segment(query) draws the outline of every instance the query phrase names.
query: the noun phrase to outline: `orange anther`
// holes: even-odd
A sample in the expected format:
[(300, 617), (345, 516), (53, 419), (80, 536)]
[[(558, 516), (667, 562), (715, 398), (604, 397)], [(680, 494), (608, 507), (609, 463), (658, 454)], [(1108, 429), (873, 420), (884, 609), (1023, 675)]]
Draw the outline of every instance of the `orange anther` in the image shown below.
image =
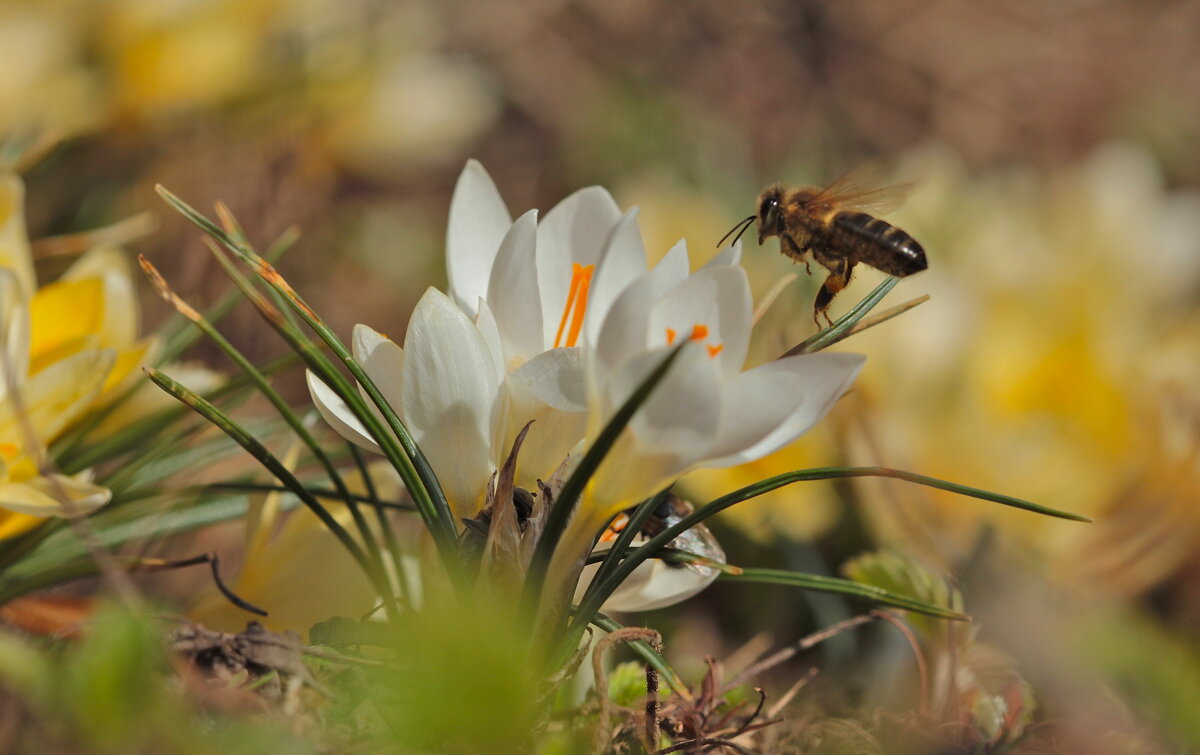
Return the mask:
[[(569, 291), (554, 343), (555, 348), (563, 345), (570, 347), (575, 347), (586, 311), (590, 282), (595, 266), (591, 265), (584, 266), (573, 262), (572, 276)], [(564, 330), (568, 330), (565, 345), (562, 339)], [(570, 326), (569, 331), (566, 327), (570, 320)]]
[(668, 345), (673, 344), (677, 334), (675, 330), (671, 328), (666, 328), (667, 342)]
[(695, 324), (693, 330), (690, 336), (690, 340), (701, 340), (708, 337), (709, 331), (706, 325), (700, 324)]
[(714, 345), (710, 344), (707, 346), (708, 352), (710, 357), (716, 357), (723, 349), (723, 344), (716, 344)]

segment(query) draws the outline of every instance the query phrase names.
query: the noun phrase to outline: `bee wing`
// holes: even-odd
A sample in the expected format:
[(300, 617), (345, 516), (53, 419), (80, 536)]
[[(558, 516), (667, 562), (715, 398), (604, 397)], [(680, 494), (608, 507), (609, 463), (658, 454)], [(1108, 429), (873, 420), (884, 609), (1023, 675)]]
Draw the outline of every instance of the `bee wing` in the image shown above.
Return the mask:
[(883, 173), (882, 167), (876, 163), (868, 163), (845, 174), (820, 192), (810, 201), (827, 203), (876, 215), (886, 215), (901, 206), (913, 184), (907, 183), (882, 186), (880, 177)]

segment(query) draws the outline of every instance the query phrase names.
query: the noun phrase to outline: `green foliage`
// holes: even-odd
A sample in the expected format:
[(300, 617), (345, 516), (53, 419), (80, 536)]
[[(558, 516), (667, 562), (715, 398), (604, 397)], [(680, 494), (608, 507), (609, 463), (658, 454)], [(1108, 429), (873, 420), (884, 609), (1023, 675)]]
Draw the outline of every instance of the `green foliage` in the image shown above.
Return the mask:
[(525, 651), (528, 645), (528, 629), (515, 623), (512, 611), (486, 600), (436, 600), (397, 626), (399, 672), (376, 675), (371, 685), (374, 702), (394, 743), (406, 751), (451, 753), (522, 752), (530, 747), (554, 690), (546, 686)]
[(640, 703), (647, 696), (646, 673), (643, 664), (636, 662), (630, 661), (619, 664), (608, 674), (609, 698), (615, 704), (620, 706), (631, 707)]
[[(950, 585), (946, 578), (925, 567), (914, 559), (893, 551), (878, 551), (861, 555), (843, 565), (843, 571), (850, 579), (928, 604), (954, 611), (962, 611), (963, 605), (962, 597), (958, 590)], [(942, 622), (934, 622), (923, 616), (911, 615), (909, 621), (913, 627), (928, 637), (940, 636)]]

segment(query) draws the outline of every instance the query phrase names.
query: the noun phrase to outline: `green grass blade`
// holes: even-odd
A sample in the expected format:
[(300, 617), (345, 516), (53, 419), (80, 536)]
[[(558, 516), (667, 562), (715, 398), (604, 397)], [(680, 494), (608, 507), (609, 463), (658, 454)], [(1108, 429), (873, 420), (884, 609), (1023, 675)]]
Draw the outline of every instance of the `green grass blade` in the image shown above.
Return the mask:
[[(376, 573), (376, 583), (389, 584), (378, 544), (354, 496), (350, 493), (336, 467), (305, 425), (304, 421), (297, 415), (261, 372), (208, 321), (171, 291), (167, 283), (145, 257), (139, 257), (139, 262), (161, 296), (170, 303), (229, 358), (269, 402), (286, 424), (307, 448), (320, 465), (347, 507), (365, 545), (367, 554)], [(391, 592), (383, 593), (389, 606), (394, 605)]]
[(1091, 522), (1087, 517), (1046, 507), (1016, 498), (908, 472), (880, 467), (824, 467), (785, 473), (745, 487), (709, 502), (652, 538), (627, 556), (597, 588), (593, 594), (581, 602), (576, 614), (577, 632), (590, 614), (596, 612), (617, 587), (644, 561), (684, 531), (731, 506), (793, 483), (805, 481), (862, 477), (884, 477), (898, 479), (1045, 515), (1074, 521)]
[(740, 574), (722, 573), (717, 578), (724, 581), (783, 585), (808, 590), (857, 598), (933, 617), (952, 620), (969, 621), (971, 617), (962, 613), (886, 590), (882, 588), (850, 580), (782, 570), (750, 568), (744, 568)]
[(417, 469), (395, 438), (369, 409), (358, 391), (308, 337), (286, 319), (232, 263), (217, 247), (210, 246), (211, 251), (235, 285), (254, 306), (266, 322), (274, 328), (294, 352), (299, 355), (309, 368), (345, 401), (362, 421), (389, 460), (397, 470), (412, 496), (417, 509), (435, 537), (440, 530), (444, 537), (438, 540), (444, 561), (450, 564), (456, 552), (453, 548), (453, 533), (446, 534), (433, 500), (428, 493)]
[(787, 356), (818, 351), (843, 338), (849, 330), (853, 327), (874, 308), (899, 281), (899, 278), (889, 276), (869, 294), (829, 327), (818, 332), (782, 356)]
[(522, 596), (522, 604), (531, 616), (538, 605), (544, 580), (553, 552), (577, 506), (587, 484), (637, 411), (649, 398), (654, 389), (663, 379), (688, 342), (684, 342), (670, 351), (618, 410), (590, 446), (576, 469), (566, 481), (550, 509), (545, 525), (535, 548), (527, 574)]
[[(629, 521), (605, 554), (599, 567), (585, 591), (584, 600), (594, 591), (612, 571), (628, 551), (633, 540), (646, 522), (669, 495), (671, 490), (668, 488), (642, 502), (629, 517)], [(589, 563), (592, 562), (592, 556), (598, 555), (594, 553), (589, 558)]]
[(150, 378), (168, 393), (194, 410), (219, 428), (240, 445), (295, 494), (322, 522), (337, 538), (363, 570), (381, 595), (391, 594), (387, 583), (379, 584), (379, 575), (367, 555), (346, 530), (285, 466), (260, 442), (216, 407), (168, 376), (152, 368), (143, 368)]
[[(359, 416), (399, 472), (422, 513), (448, 568), (455, 569), (457, 527), (436, 476), (404, 425), (373, 382), (359, 366), (349, 351), (312, 308), (307, 305), (268, 262), (163, 187), (157, 186), (158, 193), (179, 212), (253, 269), (260, 279), (283, 297), (290, 307), (332, 350), (359, 383), (379, 410), (391, 430), (391, 434), (383, 432), (373, 412), (366, 411), (356, 389), (343, 393), (342, 388), (347, 385), (339, 373), (325, 369), (317, 374), (346, 401), (357, 415), (361, 405), (364, 410)], [(394, 440), (399, 440), (402, 453), (396, 447)]]

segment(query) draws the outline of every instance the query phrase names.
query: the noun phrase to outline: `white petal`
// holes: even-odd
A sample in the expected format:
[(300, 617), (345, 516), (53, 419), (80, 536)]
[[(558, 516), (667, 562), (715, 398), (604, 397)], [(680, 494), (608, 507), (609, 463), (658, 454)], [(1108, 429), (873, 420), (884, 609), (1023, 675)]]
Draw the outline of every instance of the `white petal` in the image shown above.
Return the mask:
[[(639, 443), (650, 449), (660, 449), (678, 456), (689, 464), (703, 457), (711, 447), (713, 437), (719, 426), (721, 389), (716, 370), (705, 350), (689, 345), (683, 349), (666, 375), (636, 414), (630, 424)], [(670, 353), (670, 349), (658, 349), (637, 356), (619, 369), (613, 377), (608, 391), (609, 407), (615, 412)]]
[(441, 292), (431, 288), (422, 297), (414, 310), (405, 341), (405, 358), (401, 388), (405, 419), (415, 441), (421, 447), (438, 477), (457, 516), (472, 516), (481, 504), (485, 485), (495, 467), (493, 448), (504, 408), (492, 355), (479, 331), (463, 311)]
[(778, 428), (783, 421), (794, 413), (800, 402), (806, 387), (803, 377), (792, 370), (759, 368), (727, 378), (723, 385), (721, 401), (722, 409), (721, 423), (708, 456), (716, 458), (729, 456), (754, 447)]
[(523, 365), (510, 375), (510, 379), (539, 401), (562, 411), (585, 411), (587, 407), (584, 389), (583, 368), (583, 356), (580, 348), (559, 348), (544, 352)]
[[(111, 499), (111, 492), (107, 489), (91, 483), (86, 473), (71, 477), (55, 474), (51, 478), (39, 477), (20, 482), (0, 484), (0, 507), (11, 511), (36, 516), (73, 517), (85, 515), (101, 507)], [(65, 495), (70, 505), (64, 505), (62, 495)]]
[(690, 272), (690, 265), (685, 240), (680, 240), (668, 251), (651, 272), (651, 277), (655, 284), (655, 291), (664, 293), (677, 285), (687, 278)]
[(343, 400), (315, 374), (306, 370), (306, 380), (311, 397), (322, 418), (340, 435), (347, 440), (365, 449), (378, 453), (382, 452), (362, 423)]
[(28, 299), (36, 288), (36, 282), (26, 229), (24, 213), (24, 185), (20, 177), (13, 173), (0, 173), (0, 267), (11, 270), (16, 276), (22, 292)]
[(706, 326), (709, 334), (702, 342), (721, 349), (714, 356), (725, 375), (736, 375), (745, 361), (750, 339), (752, 307), (750, 288), (744, 270), (738, 266), (724, 265), (700, 270), (675, 287), (654, 305), (649, 321), (649, 335), (652, 344), (668, 344), (668, 329), (674, 332), (677, 338), (688, 338), (696, 325)]
[(530, 210), (515, 221), (501, 243), (491, 272), (487, 298), (502, 339), (506, 362), (516, 358), (523, 361), (545, 350), (542, 308), (537, 285), (536, 254), (537, 232), (537, 210)]
[(591, 284), (585, 322), (586, 339), (594, 343), (605, 315), (619, 294), (646, 272), (646, 254), (640, 231), (636, 222), (637, 208), (633, 208), (622, 217), (614, 227), (607, 240)]
[(654, 610), (675, 604), (695, 595), (712, 583), (718, 575), (718, 570), (708, 568), (697, 570), (651, 558), (642, 564), (611, 594), (601, 608), (606, 611), (631, 612)]
[[(402, 395), (400, 387), (405, 356), (403, 349), (386, 336), (363, 324), (356, 324), (352, 333), (352, 349), (355, 359), (371, 379), (399, 418), (403, 419)], [(376, 414), (382, 419), (373, 402), (364, 391), (360, 391), (369, 407), (376, 410)]]
[(594, 348), (587, 353), (593, 363), (588, 365), (589, 370), (603, 369), (610, 371), (647, 348), (649, 315), (655, 300), (653, 294), (655, 286), (652, 273), (648, 273), (626, 288), (617, 298), (606, 314), (595, 341)]
[(485, 300), (480, 299), (478, 303), (478, 314), (475, 320), (476, 326), (484, 340), (493, 358), (493, 365), (497, 380), (502, 381), (507, 373), (504, 357), (503, 341), (493, 313)]
[(529, 488), (538, 479), (544, 479), (555, 470), (585, 435), (587, 420), (582, 357), (579, 348), (565, 349), (561, 348), (545, 352), (528, 362), (509, 376), (510, 406), (509, 437), (503, 447), (509, 449), (515, 436), (530, 420), (534, 422), (527, 435), (519, 457), (517, 484)]
[(786, 371), (799, 376), (803, 384), (799, 402), (791, 413), (783, 419), (779, 426), (758, 443), (737, 453), (707, 462), (706, 466), (730, 466), (755, 460), (789, 444), (813, 426), (849, 388), (865, 362), (865, 357), (857, 354), (839, 353), (819, 353), (789, 357), (763, 365), (753, 371)]
[(704, 265), (705, 268), (723, 265), (738, 265), (741, 259), (743, 248), (739, 238), (733, 245), (722, 250)]
[(572, 264), (592, 265), (597, 263), (610, 232), (621, 216), (618, 206), (606, 190), (594, 186), (579, 190), (563, 200), (546, 214), (537, 228), (537, 255), (538, 285), (544, 318), (544, 343), (552, 346), (567, 302), (572, 276)]
[(481, 164), (474, 160), (469, 160), (460, 176), (451, 201), (447, 234), (447, 271), (451, 295), (465, 311), (474, 316), (478, 299), (486, 296), (491, 269), (500, 243), (512, 223), (511, 216), (493, 181)]

